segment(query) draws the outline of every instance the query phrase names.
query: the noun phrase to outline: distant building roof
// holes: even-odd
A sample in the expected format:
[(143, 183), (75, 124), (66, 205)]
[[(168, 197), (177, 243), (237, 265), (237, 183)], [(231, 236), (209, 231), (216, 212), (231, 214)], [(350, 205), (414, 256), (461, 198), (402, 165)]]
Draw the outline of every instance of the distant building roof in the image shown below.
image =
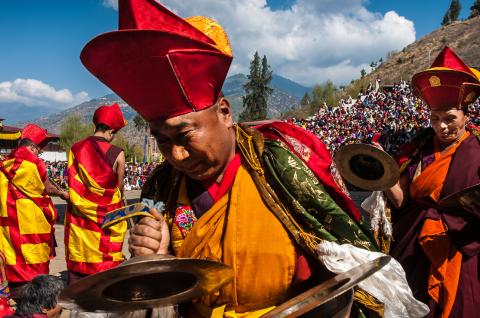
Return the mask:
[(20, 132), (21, 130), (21, 129), (17, 127), (2, 125), (4, 126), (0, 126), (0, 131), (3, 132), (12, 132), (12, 133), (16, 132)]

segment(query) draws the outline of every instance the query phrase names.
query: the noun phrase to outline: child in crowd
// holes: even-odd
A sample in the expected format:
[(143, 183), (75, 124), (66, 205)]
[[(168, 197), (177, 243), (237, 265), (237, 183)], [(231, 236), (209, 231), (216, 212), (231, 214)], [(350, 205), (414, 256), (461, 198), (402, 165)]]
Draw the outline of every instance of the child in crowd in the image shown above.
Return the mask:
[(30, 282), (22, 286), (21, 297), (17, 302), (15, 314), (6, 317), (9, 318), (55, 318), (60, 317), (62, 309), (57, 303), (58, 296), (64, 287), (62, 280), (58, 277), (50, 275), (38, 275)]

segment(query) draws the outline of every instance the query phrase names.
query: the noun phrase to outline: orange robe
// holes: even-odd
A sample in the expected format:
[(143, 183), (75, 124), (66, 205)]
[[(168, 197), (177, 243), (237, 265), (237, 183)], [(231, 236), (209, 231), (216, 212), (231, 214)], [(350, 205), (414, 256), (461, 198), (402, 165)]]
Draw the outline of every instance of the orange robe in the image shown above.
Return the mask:
[(41, 274), (48, 274), (50, 257), (53, 253), (54, 248), (53, 244), (54, 224), (57, 217), (57, 213), (49, 196), (45, 194), (44, 182), (47, 177), (46, 169), (43, 161), (24, 147), (19, 147), (13, 151), (7, 159), (1, 163), (0, 172), (0, 250), (4, 253), (6, 261), (5, 266), (6, 275), (9, 282), (26, 282)]
[[(442, 307), (442, 318), (448, 318), (455, 301), (462, 263), (462, 255), (451, 241), (447, 234), (448, 226), (440, 219), (431, 219), (427, 218), (424, 223), (418, 239), (423, 251), (430, 261), (431, 265), (428, 282), (428, 292), (431, 298)], [(438, 142), (435, 138), (435, 161), (419, 174), (413, 181), (410, 188), (410, 196), (414, 199), (420, 199), (430, 196), (434, 201), (438, 201), (453, 157), (456, 151), (463, 141), (469, 137), (470, 133), (466, 132), (462, 137), (457, 144), (441, 153), (439, 147)]]
[(94, 137), (89, 137), (72, 146), (68, 158), (68, 179), (71, 204), (68, 205), (65, 221), (65, 247), (67, 266), (68, 270), (82, 274), (93, 274), (116, 266), (123, 261), (122, 248), (124, 237), (127, 228), (125, 220), (107, 229), (102, 230), (101, 225), (106, 214), (111, 211), (122, 207), (123, 203), (117, 175), (113, 170), (106, 154), (111, 145), (105, 141), (100, 141)]
[[(283, 301), (291, 284), (295, 269), (295, 247), (287, 232), (281, 223), (265, 204), (260, 195), (250, 175), (244, 167), (240, 166), (234, 180), (231, 190), (220, 198), (214, 205), (197, 220), (184, 239), (177, 225), (173, 224), (172, 235), (172, 243), (176, 255), (180, 257), (189, 257), (216, 260), (231, 266), (234, 270), (234, 281), (222, 289), (217, 293), (203, 300), (204, 305), (213, 306), (227, 305), (225, 310), (234, 318), (233, 312), (243, 313), (273, 306)], [(185, 188), (185, 182), (182, 182), (178, 203), (183, 204), (188, 204)], [(261, 242), (261, 244), (251, 244), (251, 242)], [(253, 213), (245, 213), (245, 211), (256, 211)], [(253, 313), (250, 317), (258, 316)]]

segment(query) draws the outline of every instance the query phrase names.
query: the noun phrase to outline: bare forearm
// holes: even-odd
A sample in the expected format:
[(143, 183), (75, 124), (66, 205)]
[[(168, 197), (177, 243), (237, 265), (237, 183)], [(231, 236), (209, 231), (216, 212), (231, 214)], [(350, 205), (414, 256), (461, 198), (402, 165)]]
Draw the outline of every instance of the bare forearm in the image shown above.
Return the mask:
[(408, 190), (409, 188), (408, 179), (406, 175), (402, 175), (399, 181), (392, 187), (384, 191), (387, 197), (390, 202), (395, 208), (399, 208), (403, 207), (408, 199)]
[(391, 188), (384, 191), (387, 197), (390, 202), (395, 208), (399, 208), (403, 206), (404, 202), (404, 194), (399, 183), (398, 183), (392, 187)]

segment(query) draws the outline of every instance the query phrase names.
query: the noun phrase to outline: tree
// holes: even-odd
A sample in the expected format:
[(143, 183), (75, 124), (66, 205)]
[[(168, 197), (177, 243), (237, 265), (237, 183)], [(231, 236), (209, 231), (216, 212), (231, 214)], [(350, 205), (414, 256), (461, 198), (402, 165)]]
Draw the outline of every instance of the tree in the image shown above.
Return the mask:
[(274, 91), (269, 85), (272, 78), (272, 72), (268, 63), (267, 58), (264, 54), (262, 61), (257, 51), (254, 56), (250, 64), (250, 74), (247, 76), (248, 80), (243, 86), (246, 94), (242, 98), (244, 111), (239, 116), (239, 121), (253, 121), (266, 119), (267, 113), (267, 103), (269, 95)]
[(93, 124), (86, 124), (83, 119), (80, 115), (70, 115), (61, 123), (60, 130), (60, 144), (61, 148), (67, 151), (70, 149), (73, 144), (87, 137), (93, 133), (94, 129)]
[(301, 106), (302, 107), (306, 107), (306, 106), (310, 105), (311, 101), (310, 94), (309, 96), (308, 92), (305, 92), (305, 93), (300, 102)]
[(470, 14), (469, 18), (472, 18), (480, 15), (480, 0), (475, 0), (473, 4), (470, 8)]
[(365, 69), (362, 69), (360, 72), (361, 78), (364, 78), (366, 76), (366, 72)]
[(142, 154), (142, 151), (140, 147), (134, 144), (133, 145), (129, 143), (126, 137), (121, 133), (117, 133), (114, 138), (112, 142), (112, 144), (123, 149), (125, 154), (125, 157), (126, 161), (132, 161), (137, 158), (141, 158)]
[(333, 82), (328, 80), (324, 83), (319, 85), (315, 85), (312, 91), (312, 100), (310, 109), (310, 113), (316, 113), (324, 103), (328, 106), (333, 106), (337, 104), (336, 95), (337, 89)]
[(461, 5), (459, 0), (452, 0), (452, 1), (449, 8), (445, 14), (443, 18), (442, 23), (443, 26), (448, 25), (458, 20), (459, 15), (461, 10)]

